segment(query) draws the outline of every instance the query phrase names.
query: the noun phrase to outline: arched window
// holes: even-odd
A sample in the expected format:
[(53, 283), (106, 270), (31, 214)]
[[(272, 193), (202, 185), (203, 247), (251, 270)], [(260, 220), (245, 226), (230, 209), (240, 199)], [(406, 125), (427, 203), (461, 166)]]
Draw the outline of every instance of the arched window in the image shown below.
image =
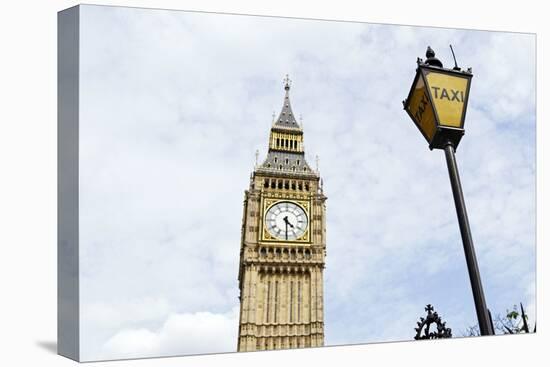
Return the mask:
[(278, 294), (279, 282), (277, 281), (275, 281), (275, 285), (274, 304), (274, 321), (276, 324), (277, 320), (277, 316), (278, 302)]
[(276, 145), (278, 148), (280, 144), (280, 140), (278, 137), (276, 140)]
[(289, 301), (290, 299), (289, 306), (289, 320), (292, 324), (293, 320), (293, 316), (294, 303), (294, 283), (292, 280), (290, 283)]
[(266, 322), (269, 323), (270, 321), (270, 313), (271, 295), (271, 281), (268, 281), (267, 284), (266, 302), (265, 302), (267, 307), (266, 308)]
[(265, 179), (264, 182), (264, 188), (268, 188), (269, 186), (269, 179)]
[(297, 283), (298, 287), (297, 308), (297, 321), (300, 322), (301, 320), (301, 310), (302, 302), (301, 285), (301, 281), (298, 281)]

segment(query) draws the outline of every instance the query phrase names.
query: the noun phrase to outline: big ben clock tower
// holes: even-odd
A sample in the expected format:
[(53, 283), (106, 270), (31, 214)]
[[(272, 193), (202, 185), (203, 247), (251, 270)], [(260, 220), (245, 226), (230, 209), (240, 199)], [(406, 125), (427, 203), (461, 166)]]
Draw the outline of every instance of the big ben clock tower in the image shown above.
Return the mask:
[(323, 299), (323, 273), (326, 249), (325, 202), (319, 173), (311, 169), (305, 159), (302, 127), (296, 120), (290, 104), (289, 93), (291, 82), (287, 76), (284, 83), (285, 94), (283, 106), (278, 118), (274, 121), (270, 132), (268, 154), (264, 162), (256, 166), (251, 176), (250, 187), (245, 192), (239, 267), (240, 313), (238, 351), (252, 351), (322, 346), (324, 342)]

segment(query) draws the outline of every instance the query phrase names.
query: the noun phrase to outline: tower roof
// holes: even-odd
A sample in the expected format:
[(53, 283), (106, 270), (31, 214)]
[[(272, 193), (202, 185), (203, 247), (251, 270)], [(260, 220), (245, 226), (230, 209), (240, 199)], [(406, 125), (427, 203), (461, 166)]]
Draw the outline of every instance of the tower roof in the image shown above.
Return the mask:
[(297, 176), (318, 177), (318, 173), (314, 172), (306, 161), (303, 153), (295, 153), (275, 151), (270, 151), (264, 161), (256, 170), (256, 172), (271, 174), (293, 176)]
[(289, 96), (289, 92), (292, 82), (289, 78), (287, 74), (284, 80), (285, 84), (284, 87), (285, 91), (285, 95), (282, 108), (280, 113), (277, 119), (273, 122), (273, 127), (284, 129), (296, 130), (297, 129), (301, 130), (300, 126), (296, 120), (294, 114), (292, 110)]
[(291, 82), (287, 75), (284, 80), (285, 95), (281, 112), (278, 118), (274, 121), (271, 129), (268, 153), (266, 158), (263, 163), (258, 166), (255, 171), (263, 173), (289, 176), (297, 176), (318, 177), (318, 172), (312, 170), (306, 161), (303, 146), (303, 130), (296, 120), (290, 104), (289, 93)]

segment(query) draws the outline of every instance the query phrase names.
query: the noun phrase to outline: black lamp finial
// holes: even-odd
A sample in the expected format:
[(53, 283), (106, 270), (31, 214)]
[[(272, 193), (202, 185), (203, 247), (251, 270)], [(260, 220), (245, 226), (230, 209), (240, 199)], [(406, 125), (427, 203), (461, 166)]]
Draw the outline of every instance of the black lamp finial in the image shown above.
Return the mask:
[(443, 65), (441, 61), (435, 57), (435, 53), (431, 47), (429, 46), (427, 47), (426, 56), (427, 58), (425, 63), (432, 66), (443, 67)]

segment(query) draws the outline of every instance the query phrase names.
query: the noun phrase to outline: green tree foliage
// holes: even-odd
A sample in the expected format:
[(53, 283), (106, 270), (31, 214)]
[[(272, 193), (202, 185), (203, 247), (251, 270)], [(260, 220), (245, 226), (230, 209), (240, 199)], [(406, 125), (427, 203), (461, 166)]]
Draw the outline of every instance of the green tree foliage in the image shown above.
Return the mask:
[[(493, 323), (496, 334), (510, 334), (529, 333), (536, 332), (536, 322), (533, 329), (531, 330), (528, 320), (528, 316), (525, 312), (522, 303), (520, 303), (520, 311), (515, 304), (511, 310), (507, 309), (504, 317), (499, 314), (494, 318)], [(479, 326), (477, 324), (472, 326), (468, 326), (461, 336), (480, 336)]]

